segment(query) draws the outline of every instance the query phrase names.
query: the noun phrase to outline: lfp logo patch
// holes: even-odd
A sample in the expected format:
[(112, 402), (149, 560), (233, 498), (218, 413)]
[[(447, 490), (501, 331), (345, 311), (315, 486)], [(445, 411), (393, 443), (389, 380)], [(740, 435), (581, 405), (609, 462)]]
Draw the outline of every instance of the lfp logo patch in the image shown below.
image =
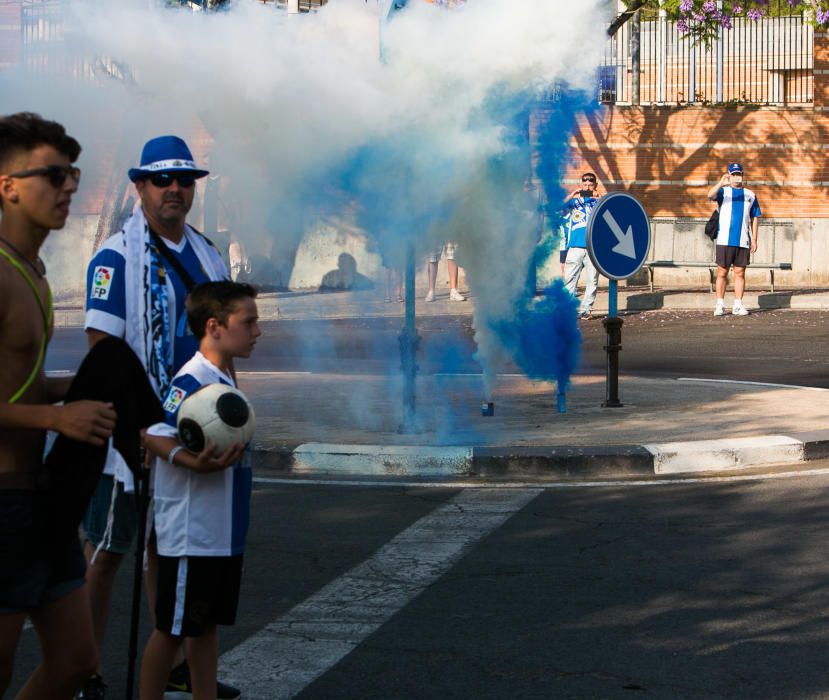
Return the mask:
[(93, 273), (90, 294), (91, 298), (101, 300), (107, 300), (109, 295), (114, 275), (114, 268), (103, 266), (97, 266)]
[(175, 413), (183, 400), (187, 396), (187, 392), (180, 388), (176, 387), (172, 387), (165, 402), (163, 407), (166, 412), (171, 413)]

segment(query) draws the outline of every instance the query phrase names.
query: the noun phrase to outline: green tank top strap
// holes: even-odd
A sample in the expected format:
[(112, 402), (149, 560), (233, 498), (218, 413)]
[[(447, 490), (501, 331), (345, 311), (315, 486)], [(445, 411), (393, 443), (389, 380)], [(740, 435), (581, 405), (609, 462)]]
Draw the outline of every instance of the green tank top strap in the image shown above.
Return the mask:
[(47, 303), (44, 305), (42, 298), (33, 279), (20, 262), (3, 248), (0, 246), (0, 256), (6, 259), (24, 278), (34, 294), (41, 312), (43, 323), (43, 330), (36, 362), (30, 374), (24, 383), (9, 399), (7, 403), (16, 403), (30, 387), (35, 380), (44, 362), (48, 337), (51, 325), (52, 311), (53, 304), (51, 290), (48, 293)]

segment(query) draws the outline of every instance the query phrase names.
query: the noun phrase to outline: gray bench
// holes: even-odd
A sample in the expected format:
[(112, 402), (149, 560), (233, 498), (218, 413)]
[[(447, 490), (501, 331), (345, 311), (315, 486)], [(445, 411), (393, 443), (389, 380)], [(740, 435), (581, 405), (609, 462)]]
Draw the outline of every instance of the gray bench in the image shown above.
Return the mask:
[[(712, 292), (715, 292), (716, 271), (717, 267), (716, 264), (710, 261), (705, 262), (699, 261), (652, 260), (654, 261), (647, 261), (642, 265), (648, 270), (650, 291), (654, 292), (654, 268), (707, 268), (709, 272), (710, 287)], [(765, 269), (769, 270), (770, 278), (770, 291), (774, 293), (774, 274), (775, 270), (792, 270), (792, 264), (787, 262), (777, 263), (757, 263), (751, 262), (748, 269)]]

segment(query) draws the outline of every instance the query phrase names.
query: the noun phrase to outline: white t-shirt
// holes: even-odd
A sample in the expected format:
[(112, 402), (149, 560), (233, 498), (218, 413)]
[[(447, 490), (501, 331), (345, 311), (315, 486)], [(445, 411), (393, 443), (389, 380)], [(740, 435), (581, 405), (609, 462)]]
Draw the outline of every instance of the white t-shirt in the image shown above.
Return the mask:
[[(252, 472), (245, 460), (221, 471), (205, 474), (170, 464), (162, 458), (156, 458), (153, 468), (154, 499), (153, 504), (158, 551), (162, 556), (231, 556), (242, 554), (248, 528), (252, 485)], [(223, 372), (198, 352), (182, 367), (175, 377), (164, 403), (167, 421), (152, 426), (147, 434), (158, 436), (177, 437), (177, 415), (182, 402), (205, 385), (219, 383), (235, 386), (231, 376)]]

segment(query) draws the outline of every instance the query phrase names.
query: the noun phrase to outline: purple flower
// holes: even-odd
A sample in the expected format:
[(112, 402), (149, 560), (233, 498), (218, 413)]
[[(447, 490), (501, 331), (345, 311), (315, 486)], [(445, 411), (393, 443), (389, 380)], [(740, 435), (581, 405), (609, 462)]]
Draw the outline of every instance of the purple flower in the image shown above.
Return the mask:
[(759, 9), (755, 8), (748, 9), (747, 16), (751, 21), (757, 21), (762, 18), (762, 13)]
[(700, 12), (696, 11), (692, 13), (692, 15), (693, 19), (697, 21), (704, 21), (705, 19), (705, 15)]
[(684, 13), (688, 13), (693, 7), (693, 0), (680, 0), (679, 10)]
[(716, 3), (712, 0), (707, 0), (703, 3), (702, 8), (703, 12), (708, 13), (713, 12), (716, 8)]
[(818, 24), (826, 24), (829, 19), (829, 10), (818, 9), (816, 13), (816, 19)]
[(689, 28), (686, 18), (680, 18), (677, 22), (676, 26), (679, 31), (683, 34), (688, 34)]
[(732, 10), (734, 15), (738, 15), (742, 13), (743, 9), (741, 5), (735, 5)]
[(729, 15), (723, 14), (721, 18), (721, 24), (724, 29), (732, 29), (732, 24), (731, 18)]

